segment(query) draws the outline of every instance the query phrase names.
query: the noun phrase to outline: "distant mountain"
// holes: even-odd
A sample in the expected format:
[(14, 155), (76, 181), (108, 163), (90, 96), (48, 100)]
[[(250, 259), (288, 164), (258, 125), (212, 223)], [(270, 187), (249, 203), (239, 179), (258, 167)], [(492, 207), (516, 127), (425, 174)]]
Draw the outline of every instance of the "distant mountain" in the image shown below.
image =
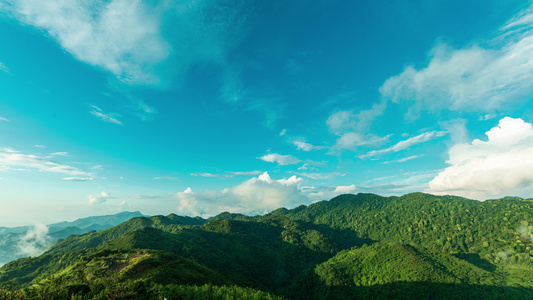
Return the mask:
[(145, 216), (138, 211), (134, 212), (122, 212), (117, 214), (91, 217), (78, 219), (72, 222), (63, 222), (42, 226), (23, 226), (11, 228), (4, 227), (0, 227), (0, 265), (7, 263), (18, 258), (25, 257), (38, 254), (49, 245), (57, 240), (64, 239), (73, 234), (82, 234), (93, 230), (98, 231), (117, 225), (136, 217), (140, 217)]
[(108, 229), (71, 236), (54, 244), (40, 256), (13, 261), (0, 268), (0, 283), (11, 281), (16, 286), (0, 285), (0, 298), (70, 298), (97, 299), (102, 295), (114, 299), (172, 299), (179, 298), (202, 299), (410, 299), (533, 299), (533, 209), (533, 200), (508, 197), (482, 202), (456, 197), (414, 193), (398, 197), (383, 197), (372, 194), (343, 195), (333, 199), (291, 209), (280, 208), (266, 215), (253, 217), (237, 214), (223, 213), (207, 220), (174, 215), (134, 218)]
[(108, 228), (116, 225), (126, 221), (132, 218), (145, 216), (138, 211), (134, 212), (122, 212), (112, 215), (95, 216), (84, 218), (80, 218), (74, 221), (70, 222), (61, 222), (48, 225), (51, 233), (57, 230), (60, 230), (69, 227), (76, 227), (80, 229), (87, 229), (92, 226), (96, 226)]

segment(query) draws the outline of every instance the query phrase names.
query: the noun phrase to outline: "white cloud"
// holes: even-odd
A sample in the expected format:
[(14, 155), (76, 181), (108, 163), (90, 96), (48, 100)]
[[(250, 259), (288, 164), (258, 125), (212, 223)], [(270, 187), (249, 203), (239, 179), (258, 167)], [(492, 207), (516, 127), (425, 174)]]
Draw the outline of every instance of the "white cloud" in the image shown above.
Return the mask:
[(340, 111), (333, 114), (328, 117), (326, 123), (330, 131), (338, 135), (342, 134), (344, 132), (353, 131), (361, 133), (366, 133), (370, 128), (372, 124), (376, 117), (381, 116), (386, 108), (386, 102), (381, 102), (373, 105), (370, 109), (366, 110), (362, 110), (355, 114), (353, 110), (344, 111)]
[(384, 143), (390, 138), (390, 134), (384, 137), (380, 137), (372, 134), (362, 134), (354, 132), (348, 132), (341, 135), (336, 141), (336, 143), (332, 149), (332, 150), (343, 149), (353, 150), (357, 147), (367, 145), (378, 145)]
[(66, 178), (61, 178), (62, 180), (67, 181), (91, 181), (95, 179), (91, 177), (64, 177)]
[(338, 136), (336, 143), (331, 149), (332, 153), (342, 149), (353, 150), (357, 147), (365, 145), (374, 145), (379, 144), (387, 140), (390, 136), (381, 137), (368, 133), (373, 122), (378, 116), (381, 116), (386, 108), (386, 102), (381, 102), (373, 105), (370, 109), (360, 111), (355, 114), (353, 110), (341, 111), (337, 112), (329, 116), (326, 122), (329, 131)]
[(8, 148), (0, 148), (0, 170), (8, 171), (9, 170), (36, 170), (46, 172), (60, 173), (75, 176), (84, 176), (91, 177), (91, 174), (74, 167), (57, 163), (47, 158), (29, 154), (22, 154), (15, 150)]
[(0, 116), (0, 120), (3, 121), (9, 122), (10, 120), (6, 118)]
[(69, 156), (69, 153), (67, 152), (54, 152), (56, 153), (51, 153), (50, 156)]
[(342, 193), (340, 194), (350, 193), (356, 190), (356, 188), (354, 184), (353, 184), (349, 186), (337, 186), (334, 191), (334, 193)]
[(300, 162), (301, 162), (301, 160), (297, 158), (290, 155), (281, 155), (277, 153), (270, 153), (258, 158), (266, 162), (274, 162), (279, 164), (280, 165), (285, 165), (296, 164)]
[(9, 73), (9, 69), (2, 63), (0, 61), (0, 72), (4, 72)]
[(107, 114), (102, 111), (103, 110), (98, 107), (93, 105), (90, 105), (93, 109), (89, 112), (100, 119), (105, 122), (113, 123), (115, 124), (122, 125), (124, 124), (120, 121), (115, 118), (122, 116), (119, 114), (111, 113)]
[(88, 204), (91, 205), (100, 205), (106, 202), (110, 195), (108, 192), (103, 191), (98, 195), (91, 195), (87, 196), (89, 200)]
[(406, 140), (401, 141), (390, 147), (385, 149), (369, 151), (368, 153), (360, 156), (359, 157), (363, 159), (376, 156), (383, 155), (403, 150), (420, 143), (426, 142), (434, 138), (441, 137), (447, 133), (443, 131), (432, 131), (430, 132), (426, 132)]
[(243, 176), (258, 175), (263, 173), (264, 172), (257, 170), (253, 170), (255, 171), (236, 172), (228, 171), (229, 174), (237, 176)]
[(43, 29), (52, 37), (67, 51), (80, 60), (107, 70), (123, 81), (134, 83), (157, 82), (156, 76), (152, 74), (153, 66), (166, 59), (170, 51), (170, 47), (161, 36), (160, 28), (161, 24), (160, 14), (154, 9), (139, 0), (114, 0), (110, 1), (90, 0), (63, 0), (51, 1), (29, 0), (8, 0), (11, 14), (21, 22)]
[(412, 160), (418, 158), (425, 156), (423, 154), (421, 155), (417, 155), (406, 157), (399, 159), (396, 160), (383, 162), (383, 164), (398, 163), (400, 163)]
[(492, 114), (487, 114), (483, 115), (478, 118), (479, 121), (483, 121), (490, 120), (498, 116), (497, 115), (497, 114), (490, 113)]
[(27, 231), (20, 239), (17, 244), (17, 248), (20, 253), (26, 256), (32, 256), (39, 255), (42, 251), (53, 239), (48, 235), (49, 231), (48, 227), (45, 224), (35, 223), (33, 228)]
[(156, 177), (153, 179), (158, 180), (179, 180), (179, 177), (165, 176), (161, 176), (163, 177)]
[(317, 180), (324, 179), (330, 179), (336, 177), (343, 176), (347, 175), (345, 174), (340, 172), (322, 173), (314, 172), (316, 173), (302, 172), (297, 172), (295, 174), (313, 179)]
[(34, 147), (39, 148), (44, 148), (47, 146), (43, 145), (34, 145)]
[(204, 177), (219, 178), (224, 179), (229, 178), (233, 178), (236, 176), (243, 176), (258, 175), (263, 173), (263, 171), (255, 170), (253, 171), (237, 172), (229, 171), (225, 171), (221, 173), (214, 173), (204, 172), (190, 173), (191, 176), (199, 176)]
[(197, 173), (190, 173), (191, 176), (196, 176), (212, 178), (220, 178), (222, 179), (227, 178), (232, 176), (225, 174), (212, 173), (206, 172), (199, 172)]
[(248, 180), (234, 187), (224, 189), (220, 191), (205, 191), (198, 193), (194, 192), (189, 188), (184, 192), (175, 194), (175, 197), (178, 201), (178, 212), (189, 215), (209, 216), (217, 214), (224, 211), (243, 213), (252, 213), (263, 214), (271, 210), (281, 207), (293, 208), (295, 206), (302, 203), (308, 203), (309, 200), (298, 188), (303, 179), (293, 176), (287, 179), (273, 180), (266, 171), (263, 174)]
[(443, 110), (492, 112), (497, 109), (505, 109), (513, 104), (529, 100), (525, 97), (533, 92), (533, 32), (533, 10), (529, 9), (506, 25), (493, 40), (486, 44), (491, 46), (474, 45), (460, 49), (455, 49), (441, 43), (431, 51), (428, 65), (419, 69), (409, 65), (401, 74), (389, 78), (379, 90), (385, 99), (398, 103), (407, 103), (411, 105), (406, 118), (416, 118), (421, 111), (436, 111)]
[(520, 119), (506, 117), (501, 119), (498, 125), (486, 133), (488, 140), (484, 141), (476, 139), (469, 143), (455, 145), (449, 151), (449, 158), (447, 162), (450, 166), (438, 174), (434, 179), (429, 182), (429, 192), (436, 194), (453, 194), (478, 199), (482, 199), (486, 197), (502, 196), (508, 193), (522, 192), (530, 188), (533, 182), (533, 126)]
[(286, 134), (287, 130), (285, 129), (283, 129), (279, 134), (280, 136), (284, 136)]
[(302, 140), (294, 140), (290, 142), (297, 146), (297, 150), (310, 151), (324, 149), (324, 147), (320, 146), (315, 146)]

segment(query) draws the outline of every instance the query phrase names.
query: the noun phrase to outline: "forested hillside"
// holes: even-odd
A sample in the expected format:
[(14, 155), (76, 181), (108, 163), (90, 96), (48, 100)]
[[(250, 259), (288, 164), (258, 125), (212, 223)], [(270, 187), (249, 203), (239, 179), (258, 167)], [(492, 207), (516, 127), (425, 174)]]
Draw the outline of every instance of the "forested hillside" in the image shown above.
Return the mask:
[(529, 299), (533, 298), (533, 243), (532, 239), (533, 201), (516, 198), (507, 198), (480, 202), (457, 197), (444, 197), (416, 193), (398, 197), (382, 197), (371, 194), (346, 195), (289, 210), (281, 208), (263, 216), (248, 217), (244, 215), (224, 213), (207, 220), (174, 215), (135, 218), (106, 230), (71, 236), (57, 244), (39, 257), (20, 259), (0, 268), (0, 299), (41, 299), (146, 299), (183, 299), (274, 299), (278, 297), (290, 299), (402, 298), (451, 299)]

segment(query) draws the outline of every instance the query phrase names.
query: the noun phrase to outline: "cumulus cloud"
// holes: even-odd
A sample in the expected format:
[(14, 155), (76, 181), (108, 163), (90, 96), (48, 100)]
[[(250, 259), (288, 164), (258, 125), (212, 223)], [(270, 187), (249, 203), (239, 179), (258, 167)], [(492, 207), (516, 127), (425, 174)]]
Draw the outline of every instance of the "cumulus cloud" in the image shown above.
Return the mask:
[(45, 224), (35, 223), (33, 228), (27, 231), (20, 239), (17, 244), (17, 248), (20, 253), (26, 256), (32, 256), (39, 255), (42, 251), (53, 239), (48, 235), (49, 231), (48, 227)]
[(301, 189), (311, 200), (316, 201), (325, 200), (329, 200), (339, 195), (354, 192), (357, 188), (353, 184), (348, 186), (339, 186), (335, 187), (327, 186), (303, 186)]
[(297, 158), (290, 155), (283, 155), (276, 153), (271, 153), (257, 158), (267, 162), (274, 162), (279, 164), (280, 165), (285, 165), (296, 164), (300, 162), (301, 162), (301, 160)]
[(84, 176), (91, 177), (91, 174), (74, 167), (57, 163), (46, 157), (41, 157), (36, 155), (26, 154), (22, 154), (17, 151), (10, 148), (0, 148), (0, 170), (8, 171), (11, 170), (36, 170), (46, 172), (60, 173), (75, 176)]
[(97, 195), (91, 195), (87, 196), (89, 200), (88, 204), (91, 205), (100, 205), (106, 202), (107, 202), (107, 200), (110, 196), (111, 195), (107, 192), (104, 191)]
[(487, 137), (486, 141), (475, 139), (470, 143), (458, 144), (449, 149), (449, 158), (446, 162), (450, 165), (429, 182), (429, 188), (428, 192), (436, 194), (453, 194), (478, 199), (482, 199), (489, 196), (502, 196), (507, 193), (518, 192), (531, 186), (533, 182), (533, 126), (520, 119), (505, 117), (499, 121), (499, 125), (486, 132)]
[(189, 215), (208, 216), (215, 215), (221, 212), (226, 211), (238, 213), (263, 214), (271, 210), (281, 207), (291, 208), (302, 203), (308, 203), (309, 199), (300, 191), (299, 187), (303, 180), (295, 176), (285, 179), (276, 180), (272, 179), (268, 173), (265, 172), (257, 177), (252, 178), (234, 187), (213, 191), (194, 192), (189, 188), (183, 192), (174, 195), (178, 202), (177, 208), (178, 212)]
[(89, 113), (97, 117), (102, 120), (102, 121), (120, 125), (123, 125), (123, 123), (117, 119), (116, 118), (121, 116), (120, 114), (112, 113), (104, 113), (102, 109), (96, 106), (92, 105), (90, 105), (92, 108)]
[(158, 81), (151, 71), (154, 65), (166, 59), (170, 50), (168, 43), (161, 37), (160, 27), (161, 23), (160, 14), (154, 9), (139, 0), (114, 0), (110, 1), (92, 0), (68, 0), (50, 1), (28, 0), (7, 0), (9, 5), (5, 6), (15, 18), (24, 23), (44, 30), (53, 38), (68, 52), (78, 59), (92, 65), (100, 67), (111, 72), (118, 78), (124, 81), (133, 83)]
[(418, 69), (413, 66), (406, 67), (402, 73), (388, 79), (379, 90), (385, 99), (398, 103), (407, 103), (411, 105), (406, 118), (416, 118), (421, 110), (436, 111), (442, 110), (492, 112), (518, 102), (528, 100), (523, 97), (533, 92), (533, 62), (531, 58), (533, 54), (533, 10), (529, 9), (503, 27), (495, 38), (485, 46), (476, 44), (460, 49), (456, 49), (444, 44), (439, 44), (431, 51), (428, 65)]
[(350, 193), (356, 190), (356, 188), (354, 184), (353, 184), (349, 186), (337, 186), (334, 191), (334, 193), (340, 193), (344, 194), (346, 193)]
[(363, 159), (371, 157), (383, 155), (404, 150), (412, 146), (417, 144), (426, 142), (434, 138), (441, 137), (447, 133), (443, 131), (432, 131), (426, 132), (421, 134), (399, 142), (392, 146), (388, 148), (380, 150), (374, 150), (358, 157)]

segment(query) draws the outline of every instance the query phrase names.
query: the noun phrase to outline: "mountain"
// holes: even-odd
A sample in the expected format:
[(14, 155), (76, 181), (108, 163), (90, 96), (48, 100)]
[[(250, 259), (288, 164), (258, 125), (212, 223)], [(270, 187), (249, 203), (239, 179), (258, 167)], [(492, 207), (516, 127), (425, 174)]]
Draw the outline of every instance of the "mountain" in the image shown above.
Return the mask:
[(139, 211), (134, 212), (123, 212), (112, 215), (96, 216), (78, 219), (72, 222), (63, 222), (46, 225), (24, 226), (11, 228), (3, 227), (0, 228), (0, 265), (19, 258), (38, 254), (49, 245), (60, 239), (64, 239), (73, 234), (79, 235), (93, 230), (98, 231), (114, 226), (134, 218), (143, 216)]
[(129, 299), (141, 294), (152, 299), (160, 299), (165, 297), (207, 299), (240, 298), (275, 299), (279, 297), (291, 299), (385, 299), (393, 298), (452, 299), (533, 299), (533, 226), (529, 225), (533, 218), (533, 200), (517, 198), (505, 198), (480, 202), (459, 197), (441, 196), (414, 193), (398, 197), (383, 197), (372, 194), (342, 195), (333, 199), (291, 209), (280, 208), (266, 215), (253, 217), (237, 214), (223, 213), (207, 220), (174, 215), (134, 218), (108, 229), (71, 236), (54, 244), (40, 256), (13, 261), (0, 268), (0, 296), (41, 297), (46, 293), (47, 297), (97, 299), (102, 295), (112, 298)]

